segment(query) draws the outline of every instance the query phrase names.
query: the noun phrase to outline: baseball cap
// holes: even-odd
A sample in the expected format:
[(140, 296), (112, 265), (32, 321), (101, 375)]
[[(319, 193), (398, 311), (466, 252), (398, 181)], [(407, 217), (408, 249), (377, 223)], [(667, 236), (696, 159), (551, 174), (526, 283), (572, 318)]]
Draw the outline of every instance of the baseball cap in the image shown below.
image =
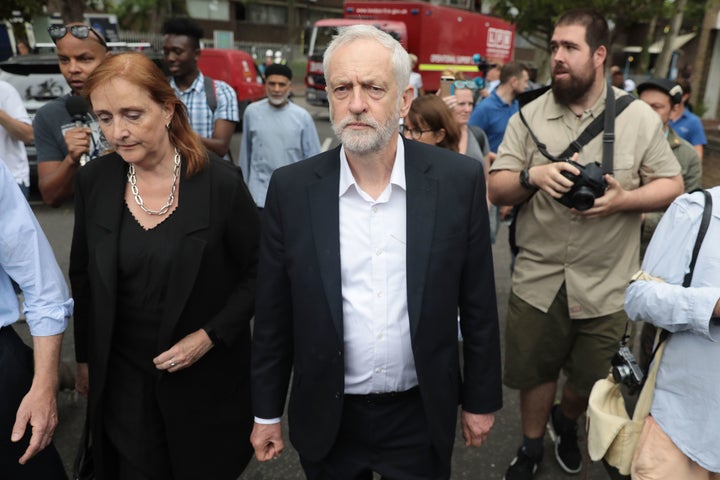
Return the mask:
[(652, 89), (661, 91), (670, 97), (671, 104), (675, 105), (680, 103), (682, 99), (683, 91), (681, 87), (671, 80), (663, 78), (651, 78), (637, 86), (638, 95), (647, 89)]

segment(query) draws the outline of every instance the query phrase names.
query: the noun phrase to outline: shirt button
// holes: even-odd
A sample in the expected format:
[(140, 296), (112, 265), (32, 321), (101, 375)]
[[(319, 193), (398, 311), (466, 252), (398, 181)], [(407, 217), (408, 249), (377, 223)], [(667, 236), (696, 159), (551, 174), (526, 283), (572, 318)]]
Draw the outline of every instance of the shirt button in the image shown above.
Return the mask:
[(375, 253), (376, 253), (377, 257), (378, 256), (382, 255), (383, 251), (382, 249), (377, 249)]
[(382, 291), (378, 291), (380, 292), (377, 292), (377, 297), (380, 298), (383, 296), (383, 292)]
[(373, 206), (371, 210), (372, 213), (375, 214), (376, 214), (378, 210), (377, 206)]
[(378, 333), (377, 335), (377, 339), (380, 340), (384, 339), (383, 338), (383, 334), (382, 333)]
[(382, 370), (381, 368), (377, 368), (376, 371), (376, 373), (380, 374), (381, 372), (382, 374)]
[(341, 397), (341, 396), (340, 392), (336, 392), (335, 395), (335, 399), (340, 399)]

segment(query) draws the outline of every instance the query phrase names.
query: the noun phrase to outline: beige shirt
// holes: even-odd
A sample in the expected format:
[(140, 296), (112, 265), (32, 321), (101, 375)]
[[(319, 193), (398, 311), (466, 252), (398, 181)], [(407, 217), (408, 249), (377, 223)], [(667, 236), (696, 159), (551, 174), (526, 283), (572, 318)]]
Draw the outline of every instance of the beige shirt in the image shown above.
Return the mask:
[[(520, 249), (513, 275), (513, 292), (525, 301), (544, 312), (548, 310), (562, 283), (566, 283), (569, 314), (572, 319), (594, 318), (623, 310), (624, 292), (630, 278), (639, 268), (639, 250), (641, 214), (634, 212), (620, 212), (607, 217), (590, 219), (577, 215), (544, 192), (538, 190), (523, 207), (516, 221), (516, 242)], [(614, 176), (625, 190), (632, 190), (659, 177), (675, 177), (681, 170), (664, 136), (660, 119), (644, 102), (634, 101), (618, 116), (615, 123)], [(605, 90), (594, 106), (579, 118), (567, 108), (555, 102), (551, 90), (523, 108), (523, 114), (538, 139), (545, 144), (550, 154), (559, 155), (604, 110)], [(550, 163), (538, 150), (519, 117), (516, 113), (510, 120), (496, 160), (491, 169), (519, 171), (526, 167)], [(602, 132), (588, 143), (579, 154), (578, 163), (602, 162)], [(614, 89), (616, 96), (626, 94), (620, 90)]]

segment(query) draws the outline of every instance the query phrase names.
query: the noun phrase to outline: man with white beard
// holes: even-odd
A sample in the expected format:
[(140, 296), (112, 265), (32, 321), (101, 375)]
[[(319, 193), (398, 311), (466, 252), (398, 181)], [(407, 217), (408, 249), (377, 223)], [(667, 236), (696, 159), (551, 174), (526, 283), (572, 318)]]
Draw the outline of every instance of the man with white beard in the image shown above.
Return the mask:
[[(358, 25), (344, 29), (325, 51), (324, 66), (333, 129), (342, 142), (340, 147), (275, 171), (269, 185), (263, 218), (258, 270), (252, 365), (253, 412), (256, 417), (251, 440), (259, 461), (274, 459), (284, 448), (280, 422), (292, 371), (292, 391), (288, 407), (290, 435), (308, 479), (373, 479), (373, 471), (385, 478), (448, 480), (459, 404), (462, 404), (461, 423), (466, 445), (478, 447), (486, 440), (502, 402), (497, 313), (484, 177), (481, 163), (452, 151), (404, 139), (399, 134), (399, 119), (408, 112), (414, 93), (409, 85), (410, 59), (400, 43), (374, 26)], [(462, 328), (464, 362), (461, 376), (457, 335), (457, 311)]]
[(240, 166), (249, 189), (259, 210), (263, 209), (269, 181), (274, 170), (320, 153), (320, 145), (318, 135), (312, 118), (306, 110), (289, 101), (291, 88), (292, 70), (284, 64), (270, 64), (265, 68), (267, 98), (249, 105), (243, 114), (243, 132), (240, 150)]

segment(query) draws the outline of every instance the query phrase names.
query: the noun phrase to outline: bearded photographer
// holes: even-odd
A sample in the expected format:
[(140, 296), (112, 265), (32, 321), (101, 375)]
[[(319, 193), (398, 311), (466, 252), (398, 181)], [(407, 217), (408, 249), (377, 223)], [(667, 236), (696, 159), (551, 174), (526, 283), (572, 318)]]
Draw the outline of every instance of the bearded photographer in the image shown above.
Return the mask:
[[(628, 320), (623, 310), (625, 286), (638, 266), (641, 212), (664, 208), (683, 191), (680, 168), (664, 138), (660, 119), (645, 103), (628, 101), (621, 111), (614, 100), (626, 93), (613, 87), (610, 103), (615, 110), (614, 137), (610, 174), (599, 166), (603, 156), (603, 134), (597, 134), (573, 156), (574, 165), (559, 157), (605, 109), (608, 90), (604, 70), (609, 44), (608, 22), (595, 11), (577, 10), (564, 13), (556, 24), (550, 44), (552, 76), (552, 88), (520, 109), (528, 125), (516, 114), (510, 120), (489, 179), (489, 198), (496, 205), (522, 205), (516, 218), (515, 243), (519, 249), (514, 270), (507, 320), (504, 385), (520, 390), (523, 441), (505, 476), (505, 480), (531, 479), (542, 462), (546, 422), (555, 443), (555, 457), (563, 470), (574, 475), (581, 471), (582, 457), (577, 441), (577, 419), (585, 410), (593, 382), (605, 376)], [(568, 377), (561, 389), (559, 405), (554, 406), (560, 370)]]

